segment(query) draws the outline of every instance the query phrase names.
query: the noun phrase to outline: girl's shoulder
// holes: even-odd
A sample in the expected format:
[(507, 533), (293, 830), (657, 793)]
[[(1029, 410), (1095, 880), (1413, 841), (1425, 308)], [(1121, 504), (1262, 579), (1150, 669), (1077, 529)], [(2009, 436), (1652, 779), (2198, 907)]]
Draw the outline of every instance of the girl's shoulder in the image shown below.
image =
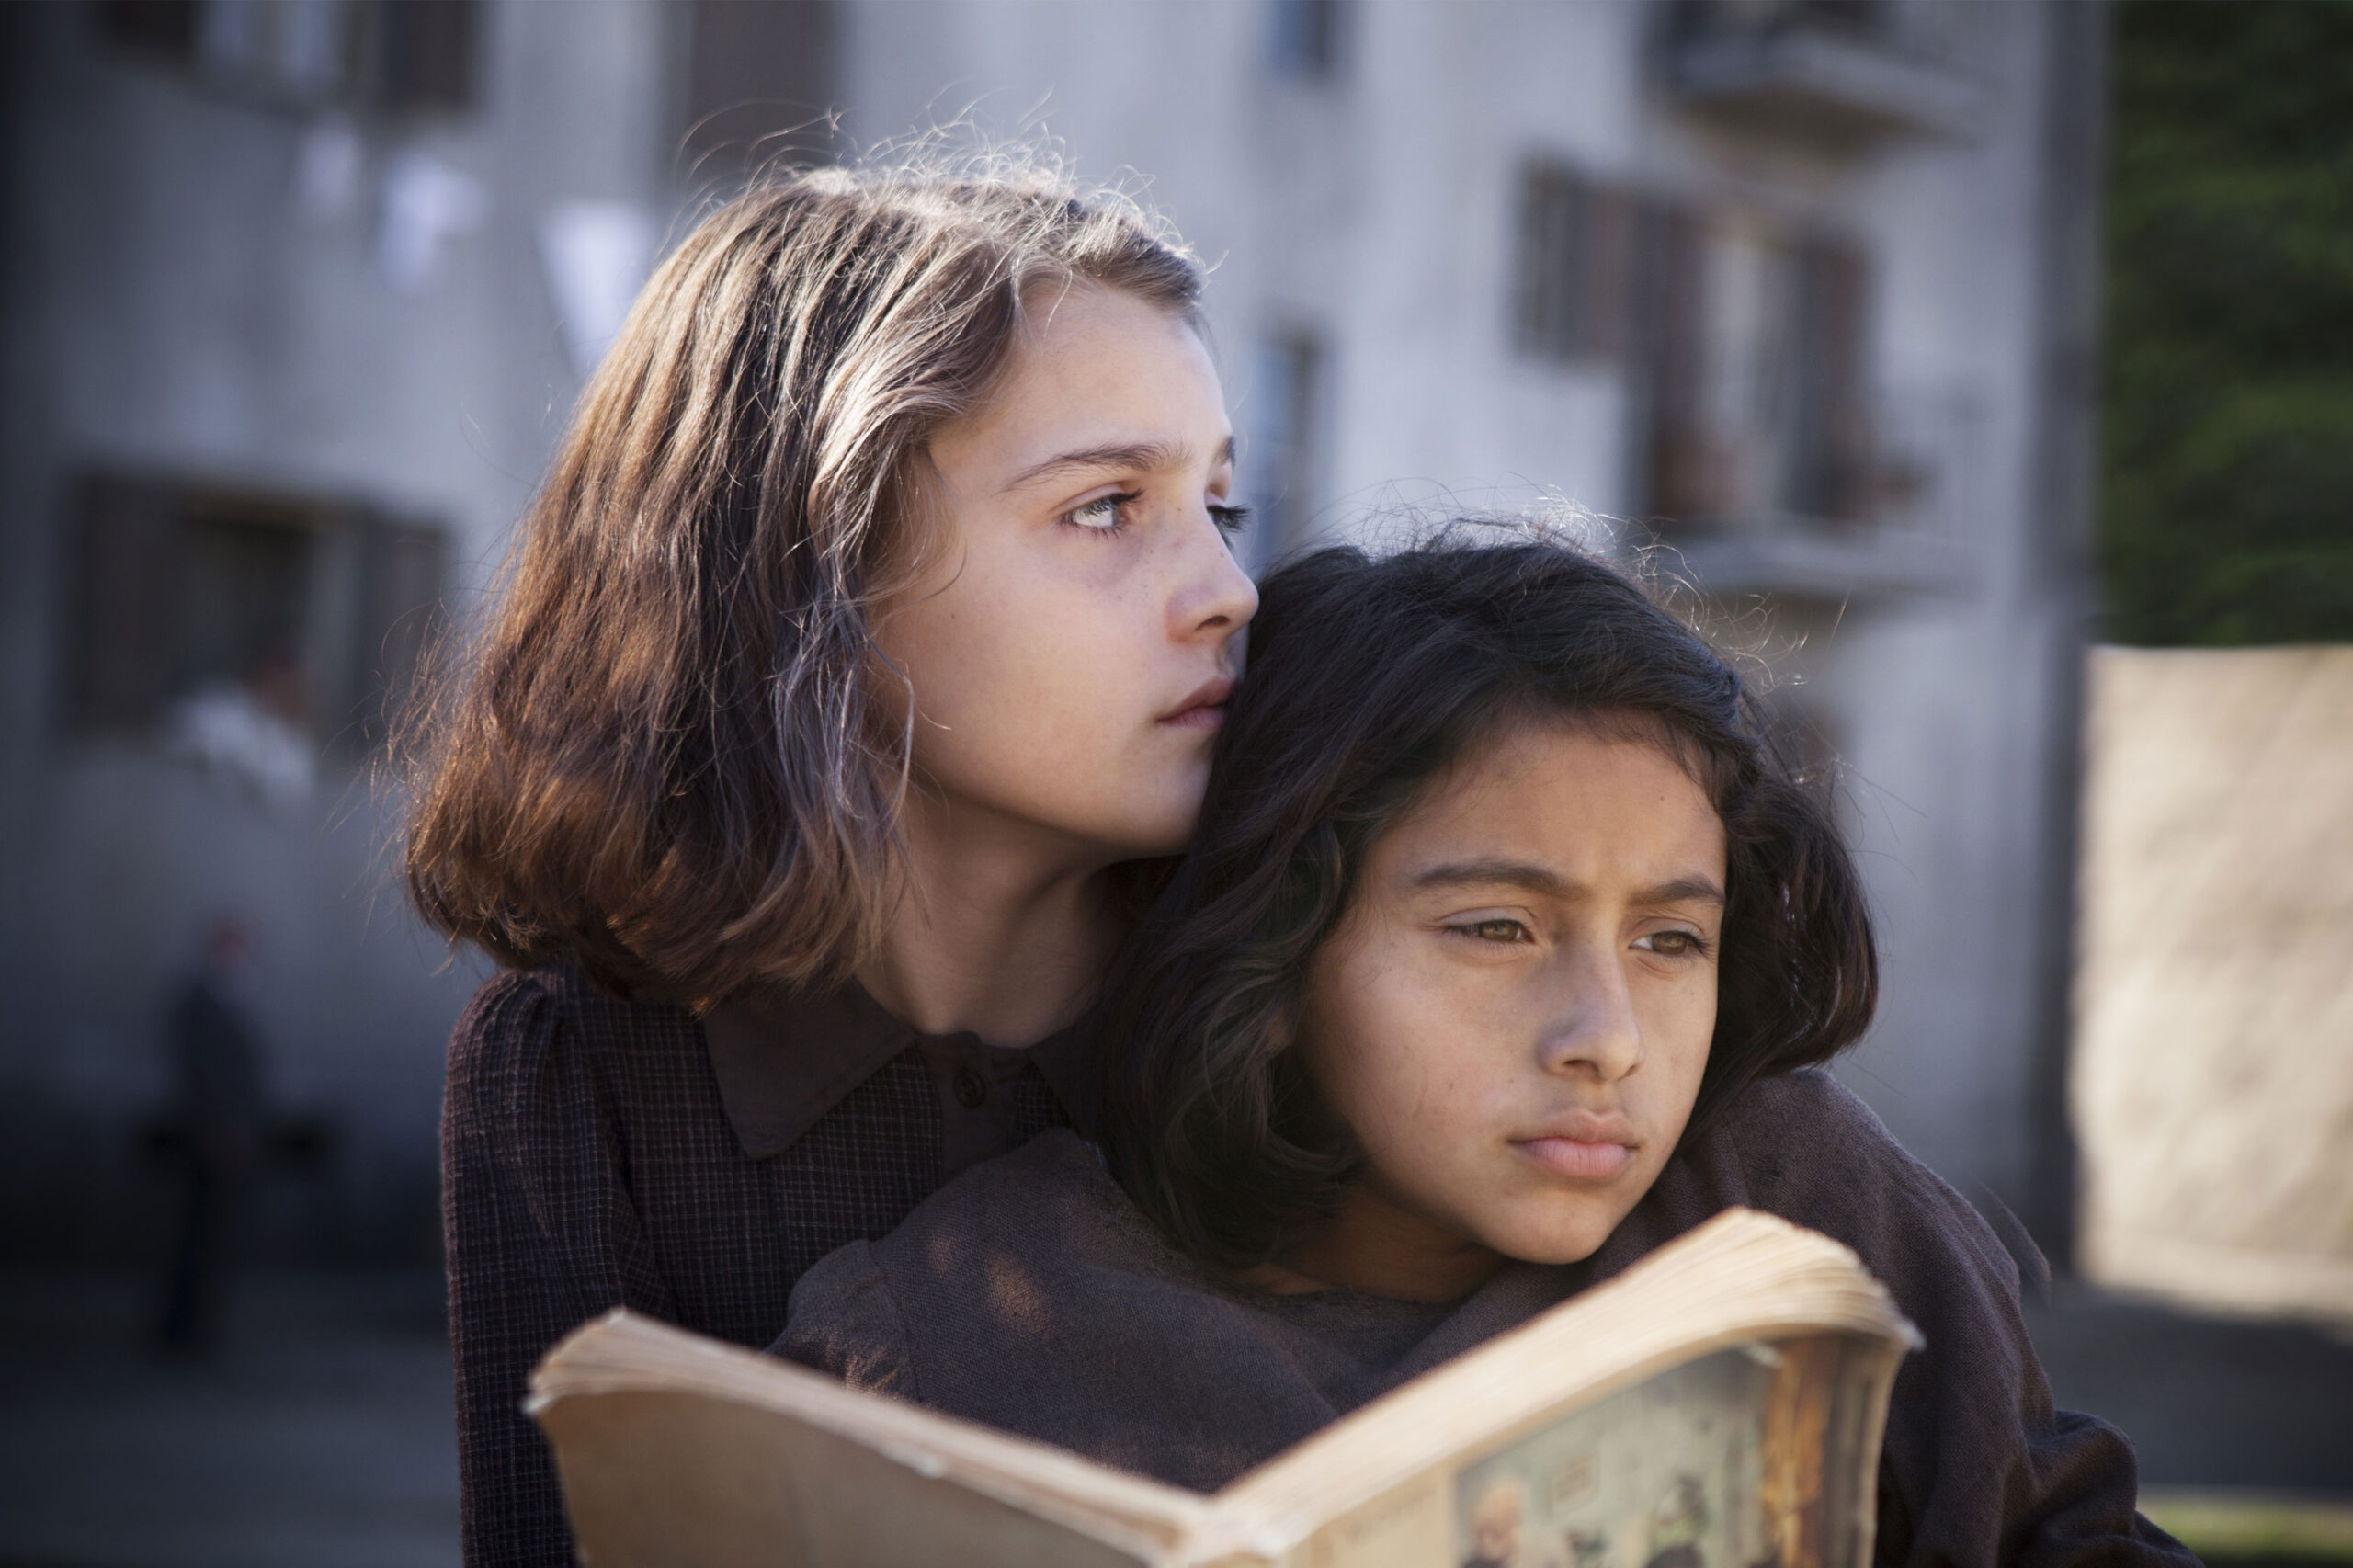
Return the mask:
[(1745, 1088), (1685, 1157), (1715, 1207), (1735, 1202), (1771, 1212), (1845, 1242), (1894, 1286), (1891, 1272), (1910, 1275), (1915, 1285), (1973, 1277), (1979, 1290), (2015, 1299), (2020, 1279), (2019, 1248), (2032, 1248), (2023, 1236), (2006, 1242), (1975, 1204), (1905, 1149), (1861, 1098), (1823, 1068), (1808, 1068), (1764, 1077)]
[(479, 986), (453, 1027), (448, 1055), (448, 1094), (452, 1106), (514, 1107), (560, 1083), (599, 1077), (631, 1062), (667, 1064), (667, 1071), (701, 1072), (702, 1028), (688, 1011), (671, 1005), (625, 1002), (600, 992), (571, 963), (555, 962), (527, 970), (501, 971)]
[(1815, 1066), (1763, 1075), (1746, 1086), (1725, 1109), (1722, 1125), (1748, 1139), (1794, 1115), (1858, 1137), (1874, 1150), (1902, 1151), (1873, 1111), (1826, 1068)]
[(1748, 1085), (1732, 1101), (1704, 1142), (1730, 1148), (1750, 1176), (1788, 1182), (1841, 1184), (1863, 1178), (1941, 1196), (1953, 1190), (1904, 1148), (1866, 1103), (1824, 1067), (1810, 1067), (1764, 1076)]
[(699, 1026), (688, 1011), (673, 1004), (624, 1001), (601, 991), (572, 962), (555, 961), (527, 970), (502, 970), (483, 983), (461, 1013), (452, 1031), (452, 1051), (496, 1059), (518, 1050), (544, 1049), (562, 1037), (572, 1037), (592, 1045), (666, 1044), (678, 1037), (699, 1037)]
[[(771, 1346), (772, 1352), (847, 1379), (853, 1386), (903, 1394), (961, 1415), (1019, 1426), (1025, 1380), (1008, 1368), (1052, 1383), (1120, 1325), (1119, 1303), (1173, 1288), (1179, 1269), (1087, 1143), (1067, 1129), (1052, 1129), (950, 1179), (881, 1240), (851, 1242), (819, 1261), (793, 1286), (785, 1334)], [(1000, 1392), (1015, 1403), (1004, 1411), (991, 1404)]]
[(1068, 1269), (1108, 1268), (1125, 1273), (1187, 1272), (1186, 1267), (1161, 1243), (1107, 1169), (1096, 1148), (1067, 1128), (1054, 1128), (1000, 1156), (982, 1162), (954, 1177), (918, 1206), (899, 1227), (870, 1247), (873, 1266), (900, 1282), (903, 1289), (953, 1290), (975, 1278), (1044, 1279)]

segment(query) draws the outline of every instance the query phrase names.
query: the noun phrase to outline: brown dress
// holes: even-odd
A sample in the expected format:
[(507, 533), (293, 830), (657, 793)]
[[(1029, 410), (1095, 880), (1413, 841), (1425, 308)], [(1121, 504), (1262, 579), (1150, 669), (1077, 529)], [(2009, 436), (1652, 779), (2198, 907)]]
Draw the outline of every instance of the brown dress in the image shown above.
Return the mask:
[(1711, 1132), (1677, 1153), (1648, 1195), (1591, 1259), (1570, 1267), (1510, 1266), (1464, 1301), (1435, 1309), (1342, 1291), (1283, 1299), (1222, 1287), (1176, 1254), (1151, 1230), (1075, 1134), (1054, 1132), (952, 1181), (885, 1239), (849, 1244), (802, 1277), (778, 1351), (868, 1387), (1060, 1445), (1182, 1485), (1211, 1491), (1376, 1395), (1601, 1280), (1731, 1204), (1769, 1210), (1844, 1241), (1889, 1288), (1927, 1342), (1898, 1375), (1881, 1469), (1879, 1562), (1930, 1565), (2136, 1563), (2188, 1568), (2196, 1559), (2136, 1514), (2137, 1467), (2123, 1436), (2093, 1417), (2055, 1410), (2018, 1313), (2017, 1266), (1967, 1201), (1895, 1144), (1870, 1111), (1826, 1074), (1807, 1070), (1756, 1084)]
[(746, 1346), (767, 1346), (782, 1330), (792, 1284), (812, 1263), (855, 1238), (883, 1235), (952, 1174), (1068, 1120), (1064, 1106), (1085, 1104), (1067, 1035), (1024, 1051), (992, 1050), (969, 1034), (922, 1038), (852, 987), (826, 997), (759, 997), (698, 1020), (680, 1008), (611, 1001), (566, 966), (498, 975), (479, 991), (451, 1039), (443, 1127), (444, 1199), (466, 1562), (474, 1568), (570, 1568), (574, 1560), (550, 1454), (521, 1408), (531, 1367), (578, 1324), (620, 1304)]

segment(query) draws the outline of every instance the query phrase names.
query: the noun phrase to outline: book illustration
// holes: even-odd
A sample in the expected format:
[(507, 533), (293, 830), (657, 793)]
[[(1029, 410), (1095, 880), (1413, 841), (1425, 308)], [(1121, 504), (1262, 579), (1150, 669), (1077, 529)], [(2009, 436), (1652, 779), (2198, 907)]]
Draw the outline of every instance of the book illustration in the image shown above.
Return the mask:
[(1830, 1514), (1858, 1507), (1857, 1485), (1836, 1462), (1836, 1452), (1852, 1448), (1871, 1413), (1856, 1403), (1859, 1387), (1846, 1362), (1853, 1347), (1838, 1336), (1813, 1335), (1737, 1346), (1672, 1368), (1460, 1470), (1457, 1483), (1459, 1563), (1470, 1568), (1821, 1568)]
[(1662, 1373), (1460, 1471), (1456, 1483), (1461, 1568), (1749, 1568), (1768, 1555), (1762, 1482), (1767, 1409), (1779, 1356), (1761, 1346), (1721, 1351)]

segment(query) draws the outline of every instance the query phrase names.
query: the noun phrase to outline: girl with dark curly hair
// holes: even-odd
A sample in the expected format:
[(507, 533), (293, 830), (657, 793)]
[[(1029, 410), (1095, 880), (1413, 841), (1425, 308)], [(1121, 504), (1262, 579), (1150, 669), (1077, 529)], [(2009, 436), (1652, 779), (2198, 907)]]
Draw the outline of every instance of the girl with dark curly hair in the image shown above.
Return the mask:
[(1739, 676), (1623, 574), (1570, 547), (1463, 530), (1381, 560), (1347, 549), (1314, 553), (1271, 576), (1188, 858), (1123, 949), (1093, 1026), (1106, 1076), (1101, 1150), (1057, 1131), (952, 1181), (884, 1240), (849, 1244), (803, 1276), (779, 1351), (850, 1381), (1210, 1491), (1378, 1394), (1605, 1278), (1733, 1203), (1777, 1212), (1853, 1245), (1927, 1337), (1896, 1384), (1878, 1501), (1881, 1562), (2188, 1562), (2137, 1515), (2131, 1451), (2110, 1427), (2053, 1408), (2018, 1314), (2017, 1268), (1985, 1224), (1820, 1068), (1870, 1020), (1878, 970), (1863, 892), (1823, 793), (1793, 777)]

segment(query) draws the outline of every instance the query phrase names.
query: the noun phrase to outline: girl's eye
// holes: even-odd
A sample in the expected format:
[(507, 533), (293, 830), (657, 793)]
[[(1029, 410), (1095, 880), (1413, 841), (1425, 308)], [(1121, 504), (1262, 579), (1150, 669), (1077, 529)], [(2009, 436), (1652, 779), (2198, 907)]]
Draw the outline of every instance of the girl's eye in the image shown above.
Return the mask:
[(1251, 508), (1245, 506), (1211, 504), (1207, 508), (1211, 517), (1222, 533), (1231, 538), (1242, 532), (1253, 514)]
[(1506, 918), (1494, 918), (1447, 927), (1449, 931), (1482, 941), (1503, 943), (1518, 943), (1529, 941), (1533, 939), (1526, 926), (1518, 920)]
[(1062, 520), (1070, 525), (1096, 531), (1117, 533), (1123, 526), (1122, 511), (1125, 506), (1140, 498), (1140, 493), (1113, 493), (1086, 503), (1065, 514)]
[(1654, 933), (1637, 941), (1636, 946), (1664, 956), (1678, 958), (1702, 956), (1708, 950), (1705, 939), (1697, 933), (1679, 930), (1665, 930)]

